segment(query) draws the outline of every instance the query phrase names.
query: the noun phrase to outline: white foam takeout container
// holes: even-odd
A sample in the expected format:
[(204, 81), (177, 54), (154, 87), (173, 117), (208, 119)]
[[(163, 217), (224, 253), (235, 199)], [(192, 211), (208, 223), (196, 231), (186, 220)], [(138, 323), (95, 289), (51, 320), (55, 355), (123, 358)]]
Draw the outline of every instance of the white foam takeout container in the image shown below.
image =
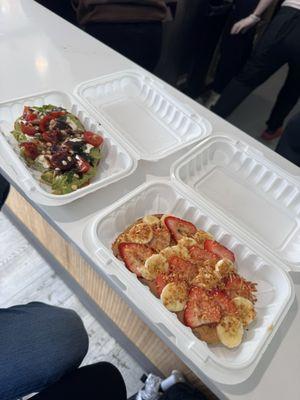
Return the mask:
[[(66, 93), (58, 91), (50, 91), (16, 99), (0, 104), (0, 153), (7, 162), (10, 168), (14, 171), (16, 180), (31, 199), (41, 204), (51, 206), (59, 206), (73, 201), (87, 194), (104, 187), (127, 176), (135, 170), (137, 165), (136, 161), (128, 152), (113, 136), (112, 129), (106, 129), (100, 119), (100, 123), (87, 111), (70, 95)], [(22, 113), (24, 105), (35, 106), (41, 106), (47, 104), (51, 104), (65, 108), (79, 118), (87, 130), (100, 134), (104, 139), (104, 143), (102, 151), (102, 157), (97, 172), (96, 176), (89, 185), (71, 193), (63, 195), (55, 195), (50, 192), (51, 188), (41, 183), (38, 174), (30, 168), (27, 167), (24, 161), (19, 154), (18, 144), (11, 133), (15, 121)]]
[[(74, 91), (74, 96), (60, 91), (50, 91), (20, 98), (5, 102), (0, 104), (0, 153), (15, 173), (15, 177), (21, 186), (33, 200), (41, 204), (51, 206), (57, 206), (71, 202), (87, 194), (104, 187), (125, 177), (134, 172), (140, 159), (144, 160), (157, 161), (192, 143), (200, 140), (209, 135), (212, 130), (211, 124), (188, 107), (169, 95), (162, 85), (158, 81), (154, 81), (150, 76), (137, 70), (132, 71), (123, 71), (80, 84)], [(23, 160), (19, 156), (17, 143), (10, 133), (13, 128), (14, 121), (21, 115), (24, 105), (33, 105), (40, 106), (49, 103), (58, 106), (62, 106), (79, 118), (87, 130), (95, 131), (105, 138), (103, 155), (96, 176), (89, 185), (74, 192), (63, 195), (52, 195), (48, 186), (41, 183), (36, 173), (25, 165)]]
[(138, 160), (157, 161), (187, 146), (208, 136), (212, 130), (211, 124), (192, 109), (189, 105), (181, 103), (174, 97), (169, 94), (166, 85), (139, 70), (127, 70), (100, 77), (80, 84), (74, 92), (78, 99), (103, 120), (117, 132), (118, 138)]
[[(250, 377), (289, 309), (294, 299), (294, 288), (289, 274), (291, 270), (300, 270), (300, 228), (299, 224), (300, 202), (300, 192), (299, 177), (288, 176), (260, 153), (243, 143), (223, 136), (214, 136), (204, 140), (172, 166), (170, 178), (153, 178), (143, 184), (94, 217), (86, 226), (83, 237), (85, 245), (101, 271), (119, 288), (120, 294), (126, 298), (137, 312), (166, 343), (200, 377), (203, 373), (217, 382), (231, 385), (241, 383)], [(177, 317), (166, 309), (162, 304), (112, 253), (111, 246), (118, 234), (138, 218), (151, 213), (170, 213), (191, 221), (199, 228), (210, 232), (216, 239), (235, 253), (239, 273), (247, 279), (257, 282), (257, 318), (249, 328), (241, 345), (235, 349), (228, 349), (221, 345), (210, 346), (196, 338), (190, 329), (178, 321)]]

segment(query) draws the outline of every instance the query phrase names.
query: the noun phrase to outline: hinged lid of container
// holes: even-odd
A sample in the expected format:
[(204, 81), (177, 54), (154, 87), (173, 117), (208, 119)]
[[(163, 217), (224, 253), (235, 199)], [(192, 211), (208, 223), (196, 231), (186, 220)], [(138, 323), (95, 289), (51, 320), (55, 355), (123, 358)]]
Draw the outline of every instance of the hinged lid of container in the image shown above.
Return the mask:
[(171, 169), (172, 179), (178, 183), (186, 189), (190, 190), (213, 208), (216, 215), (234, 224), (244, 232), (245, 238), (249, 236), (256, 242), (262, 245), (267, 252), (271, 252), (276, 258), (280, 259), (292, 269), (300, 270), (300, 178), (289, 175), (267, 159), (259, 152), (242, 142), (223, 136), (215, 136), (206, 139), (185, 155), (175, 162)]
[[(251, 375), (294, 300), (294, 291), (291, 277), (286, 273), (285, 266), (281, 261), (268, 257), (263, 248), (252, 241), (240, 239), (240, 230), (215, 215), (213, 208), (209, 208), (202, 199), (193, 197), (192, 189), (184, 190), (183, 186), (169, 179), (155, 177), (151, 179), (136, 188), (98, 214), (93, 216), (86, 226), (83, 235), (84, 244), (97, 266), (117, 287), (121, 295), (125, 296), (133, 307), (149, 324), (152, 329), (198, 374), (204, 373), (212, 379), (225, 384), (237, 384), (247, 379)], [(195, 337), (191, 329), (181, 323), (176, 316), (165, 308), (159, 299), (154, 296), (147, 287), (143, 285), (133, 273), (126, 269), (123, 263), (114, 256), (111, 247), (117, 236), (136, 220), (142, 216), (158, 213), (173, 214), (193, 222), (198, 228), (210, 232), (221, 243), (234, 252), (238, 269), (242, 276), (257, 283), (256, 321), (245, 332), (244, 340), (238, 348), (230, 349), (220, 345), (210, 346)]]
[(119, 139), (131, 150), (137, 159), (156, 161), (171, 154), (180, 149), (204, 138), (210, 134), (212, 130), (210, 123), (194, 111), (190, 106), (181, 103), (174, 97), (168, 94), (165, 86), (159, 81), (139, 70), (129, 70), (115, 73), (82, 83), (75, 89), (75, 94), (83, 104), (87, 105), (97, 115), (101, 115), (101, 120), (105, 120), (107, 124), (112, 126)]

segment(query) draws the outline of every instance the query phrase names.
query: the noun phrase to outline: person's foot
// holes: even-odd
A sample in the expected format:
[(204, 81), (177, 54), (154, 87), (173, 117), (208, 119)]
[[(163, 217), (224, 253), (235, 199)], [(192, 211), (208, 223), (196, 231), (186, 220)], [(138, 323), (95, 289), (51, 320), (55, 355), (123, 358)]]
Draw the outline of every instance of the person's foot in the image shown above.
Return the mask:
[(272, 131), (268, 129), (267, 129), (261, 134), (261, 138), (265, 140), (270, 141), (279, 137), (283, 134), (283, 127), (280, 127), (275, 130), (276, 131)]

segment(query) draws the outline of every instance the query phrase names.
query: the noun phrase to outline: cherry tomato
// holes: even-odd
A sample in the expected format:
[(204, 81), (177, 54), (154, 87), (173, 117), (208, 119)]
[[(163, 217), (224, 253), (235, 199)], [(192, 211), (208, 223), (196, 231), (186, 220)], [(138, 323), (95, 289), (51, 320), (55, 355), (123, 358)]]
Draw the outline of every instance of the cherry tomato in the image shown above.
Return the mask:
[(84, 134), (84, 140), (88, 143), (95, 147), (98, 147), (103, 143), (104, 139), (100, 136), (94, 133), (89, 131), (85, 131)]
[(24, 105), (23, 116), (26, 121), (32, 121), (37, 119), (38, 118), (37, 114), (33, 112), (30, 108), (31, 107), (25, 106)]
[(51, 118), (53, 119), (57, 118), (66, 114), (66, 112), (64, 111), (54, 111), (50, 113)]
[(61, 137), (61, 134), (59, 130), (53, 130), (51, 131), (46, 131), (42, 132), (42, 136), (45, 141), (47, 142), (54, 143), (58, 143)]
[(41, 132), (43, 132), (47, 130), (48, 125), (52, 118), (50, 114), (49, 114), (45, 116), (40, 120), (39, 124), (39, 128)]
[(66, 112), (62, 111), (53, 111), (55, 112), (51, 112), (43, 117), (40, 121), (39, 124), (40, 131), (43, 132), (47, 130), (48, 125), (52, 119), (58, 118), (58, 117), (66, 114)]
[(33, 160), (35, 160), (39, 154), (38, 147), (36, 143), (32, 142), (25, 142), (21, 144), (21, 147), (23, 147), (25, 156)]
[(90, 167), (90, 165), (86, 160), (79, 156), (76, 156), (76, 160), (78, 171), (81, 173), (87, 173), (89, 171)]
[(30, 136), (34, 136), (36, 132), (36, 131), (35, 127), (31, 124), (30, 123), (26, 124), (25, 125), (22, 121), (20, 124), (21, 127), (21, 131), (25, 134)]

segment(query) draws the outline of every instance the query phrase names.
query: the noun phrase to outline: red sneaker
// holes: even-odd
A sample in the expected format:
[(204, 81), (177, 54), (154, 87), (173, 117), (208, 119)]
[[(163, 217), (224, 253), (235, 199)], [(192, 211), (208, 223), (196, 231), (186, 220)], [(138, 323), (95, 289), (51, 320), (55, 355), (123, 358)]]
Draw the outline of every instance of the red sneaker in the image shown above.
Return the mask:
[(273, 132), (267, 129), (261, 134), (261, 138), (265, 140), (270, 141), (279, 137), (283, 134), (283, 127), (279, 127), (278, 129)]

